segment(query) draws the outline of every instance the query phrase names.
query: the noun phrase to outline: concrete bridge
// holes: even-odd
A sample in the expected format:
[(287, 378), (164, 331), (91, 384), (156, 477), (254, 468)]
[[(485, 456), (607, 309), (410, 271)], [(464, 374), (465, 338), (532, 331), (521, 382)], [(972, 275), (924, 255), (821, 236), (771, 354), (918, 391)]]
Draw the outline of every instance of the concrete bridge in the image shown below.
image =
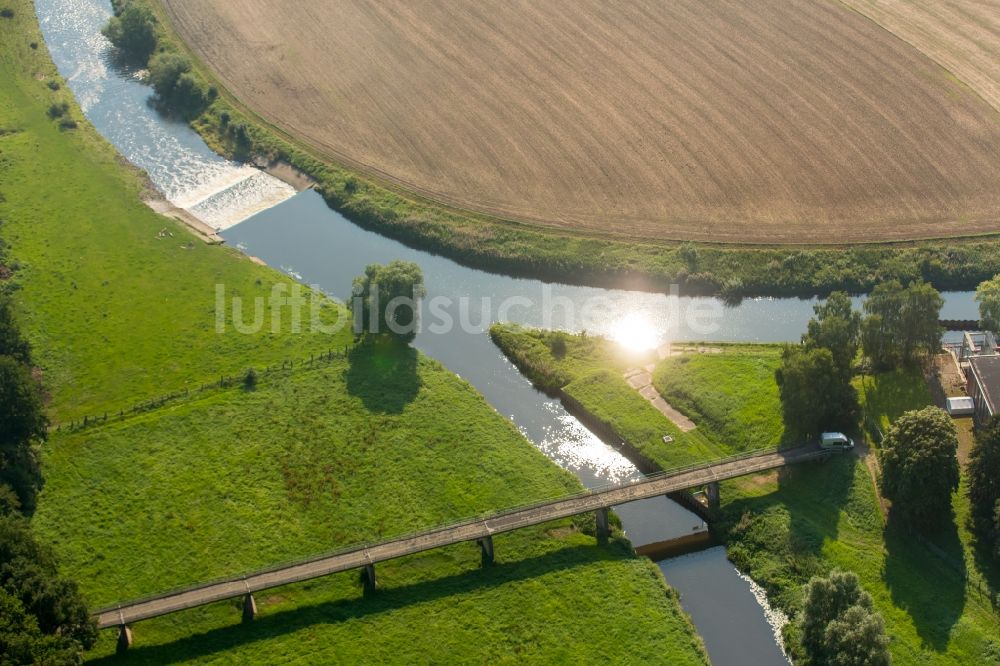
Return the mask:
[(119, 650), (127, 649), (132, 643), (130, 624), (143, 620), (228, 599), (243, 597), (243, 620), (252, 620), (256, 613), (254, 592), (350, 570), (359, 570), (366, 591), (373, 591), (376, 585), (375, 564), (389, 560), (457, 543), (477, 541), (481, 549), (483, 565), (493, 562), (493, 535), (589, 512), (596, 512), (598, 541), (605, 542), (609, 536), (609, 509), (613, 506), (704, 486), (710, 505), (719, 506), (719, 481), (825, 457), (830, 453), (815, 446), (794, 449), (757, 451), (653, 475), (637, 482), (597, 489), (559, 499), (518, 507), (385, 541), (349, 548), (303, 561), (119, 604), (97, 611), (94, 616), (99, 628), (119, 627)]

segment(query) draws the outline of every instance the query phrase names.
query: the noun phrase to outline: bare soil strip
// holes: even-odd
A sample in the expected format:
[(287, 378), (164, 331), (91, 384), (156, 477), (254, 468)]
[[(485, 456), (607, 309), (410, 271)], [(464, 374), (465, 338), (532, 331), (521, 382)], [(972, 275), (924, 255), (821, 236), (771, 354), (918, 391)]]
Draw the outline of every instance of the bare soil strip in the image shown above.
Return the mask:
[[(633, 237), (780, 243), (842, 243), (967, 235), (1000, 231), (1000, 114), (987, 103), (997, 61), (996, 0), (980, 5), (947, 2), (905, 13), (901, 26), (943, 21), (950, 24), (917, 49), (841, 3), (810, 0), (722, 0), (718, 2), (638, 0), (529, 0), (276, 2), (272, 0), (162, 0), (179, 31), (224, 84), (249, 108), (337, 161), (424, 196), (459, 207), (549, 226)], [(978, 91), (963, 85), (940, 64), (964, 60), (983, 80), (946, 64)], [(902, 0), (879, 5), (904, 7)]]

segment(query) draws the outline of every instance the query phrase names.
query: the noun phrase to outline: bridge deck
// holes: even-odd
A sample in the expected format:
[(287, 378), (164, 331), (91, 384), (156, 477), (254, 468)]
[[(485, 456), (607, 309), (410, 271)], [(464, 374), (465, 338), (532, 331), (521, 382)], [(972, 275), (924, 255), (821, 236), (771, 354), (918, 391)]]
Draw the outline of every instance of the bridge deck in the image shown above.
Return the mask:
[(440, 547), (481, 538), (634, 501), (655, 497), (753, 473), (826, 456), (827, 451), (811, 446), (801, 448), (740, 456), (658, 475), (636, 482), (528, 506), (429, 530), (418, 534), (346, 550), (298, 563), (217, 582), (209, 583), (147, 599), (124, 603), (95, 613), (99, 628), (119, 626), (275, 587), (329, 575)]

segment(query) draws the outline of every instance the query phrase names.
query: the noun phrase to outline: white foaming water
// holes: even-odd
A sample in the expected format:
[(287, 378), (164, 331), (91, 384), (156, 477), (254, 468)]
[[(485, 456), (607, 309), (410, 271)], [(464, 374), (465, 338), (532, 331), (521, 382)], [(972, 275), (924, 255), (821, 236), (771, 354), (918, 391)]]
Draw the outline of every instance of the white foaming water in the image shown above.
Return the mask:
[(37, 6), (45, 5), (41, 26), (48, 43), (59, 47), (51, 49), (53, 58), (87, 116), (103, 135), (132, 163), (146, 171), (155, 187), (171, 202), (217, 230), (224, 230), (296, 194), (293, 187), (255, 168), (224, 159), (213, 152), (184, 123), (167, 121), (150, 105), (151, 89), (141, 83), (136, 71), (128, 70), (115, 61), (112, 46), (99, 32), (111, 15), (109, 0), (36, 0)]
[(792, 662), (784, 648), (783, 628), (791, 621), (783, 611), (772, 607), (767, 597), (766, 591), (755, 581), (749, 576), (734, 567), (738, 576), (747, 583), (755, 599), (762, 609), (766, 620), (773, 633), (775, 641), (790, 665)]

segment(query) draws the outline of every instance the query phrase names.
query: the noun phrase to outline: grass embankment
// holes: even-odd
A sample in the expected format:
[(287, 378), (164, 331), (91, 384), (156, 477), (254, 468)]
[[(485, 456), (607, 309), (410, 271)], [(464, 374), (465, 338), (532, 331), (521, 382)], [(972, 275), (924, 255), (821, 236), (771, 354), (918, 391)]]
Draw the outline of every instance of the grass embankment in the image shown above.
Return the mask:
[[(655, 353), (637, 354), (627, 352), (614, 342), (600, 337), (576, 335), (495, 324), (490, 331), (493, 340), (521, 371), (540, 389), (566, 396), (580, 404), (588, 414), (611, 429), (634, 450), (625, 452), (641, 459), (634, 462), (661, 469), (669, 469), (724, 456), (736, 451), (720, 439), (707, 437), (700, 427), (685, 434), (625, 381), (624, 372), (630, 368), (654, 362)], [(674, 441), (664, 442), (663, 435), (669, 435)], [(564, 353), (558, 344), (565, 344)]]
[[(725, 482), (722, 489), (722, 519), (719, 526), (731, 559), (767, 589), (773, 602), (792, 615), (800, 606), (800, 587), (812, 576), (838, 567), (856, 572), (886, 620), (895, 664), (984, 662), (1000, 658), (1000, 642), (995, 641), (1000, 623), (985, 592), (991, 573), (979, 570), (966, 523), (968, 508), (963, 488), (954, 496), (955, 520), (939, 533), (922, 541), (896, 524), (885, 524), (871, 475), (862, 459), (845, 455), (822, 462)], [(728, 349), (721, 355), (710, 354), (666, 361), (657, 369), (656, 382), (675, 405), (703, 427), (727, 438), (742, 430), (778, 443), (784, 431), (772, 368), (778, 361), (776, 348), (747, 346)], [(899, 371), (856, 381), (868, 419), (884, 428), (904, 411), (932, 404), (930, 394), (920, 371)]]
[(687, 354), (666, 359), (658, 363), (653, 378), (655, 387), (667, 401), (697, 424), (704, 425), (708, 435), (739, 451), (773, 447), (788, 443), (785, 436), (778, 390), (775, 380), (775, 371), (780, 365), (781, 345), (711, 345), (712, 353)]
[[(331, 161), (244, 107), (190, 51), (173, 30), (166, 11), (157, 0), (135, 0), (151, 6), (162, 24), (161, 47), (188, 54), (200, 76), (214, 84), (222, 94), (192, 125), (217, 150), (228, 155), (253, 155), (285, 160), (312, 176), (329, 204), (357, 224), (417, 247), (439, 253), (465, 264), (518, 275), (644, 289), (661, 289), (672, 283), (691, 293), (723, 293), (731, 296), (757, 294), (784, 295), (826, 293), (836, 289), (861, 293), (886, 280), (926, 279), (939, 289), (969, 289), (1000, 272), (1000, 244), (995, 237), (836, 247), (752, 247), (707, 243), (699, 245), (592, 236), (548, 230), (453, 209), (402, 191)], [(248, 142), (236, 142), (232, 127), (245, 126)]]
[[(548, 461), (466, 383), (410, 349), (355, 348), (348, 358), (262, 376), (255, 392), (235, 387), (196, 393), (162, 408), (72, 432), (55, 432), (44, 448), (45, 486), (34, 523), (94, 605), (414, 529), (580, 487)], [(214, 285), (219, 282), (249, 298), (288, 280), (226, 249), (189, 242), (182, 228), (138, 203), (144, 184), (85, 123), (67, 91), (46, 84), (60, 81), (48, 59), (28, 0), (14, 0), (14, 19), (0, 18), (0, 111), (4, 236), (13, 246), (20, 313), (44, 368), (57, 418), (117, 407), (188, 381), (195, 383), (285, 357), (301, 358), (344, 342), (342, 337), (277, 334), (217, 334), (214, 329)], [(467, 661), (591, 661), (617, 654), (637, 659), (705, 663), (703, 652), (675, 597), (651, 564), (630, 554), (621, 542), (606, 549), (565, 521), (497, 538), (498, 566), (480, 571), (477, 547), (466, 544), (379, 566), (381, 592), (362, 600), (356, 574), (340, 575), (260, 595), (260, 621), (244, 627), (230, 602), (139, 624), (132, 659), (146, 663), (198, 662)], [(66, 101), (79, 128), (63, 131), (45, 112), (52, 100)], [(115, 636), (106, 631), (96, 656), (110, 656)]]

